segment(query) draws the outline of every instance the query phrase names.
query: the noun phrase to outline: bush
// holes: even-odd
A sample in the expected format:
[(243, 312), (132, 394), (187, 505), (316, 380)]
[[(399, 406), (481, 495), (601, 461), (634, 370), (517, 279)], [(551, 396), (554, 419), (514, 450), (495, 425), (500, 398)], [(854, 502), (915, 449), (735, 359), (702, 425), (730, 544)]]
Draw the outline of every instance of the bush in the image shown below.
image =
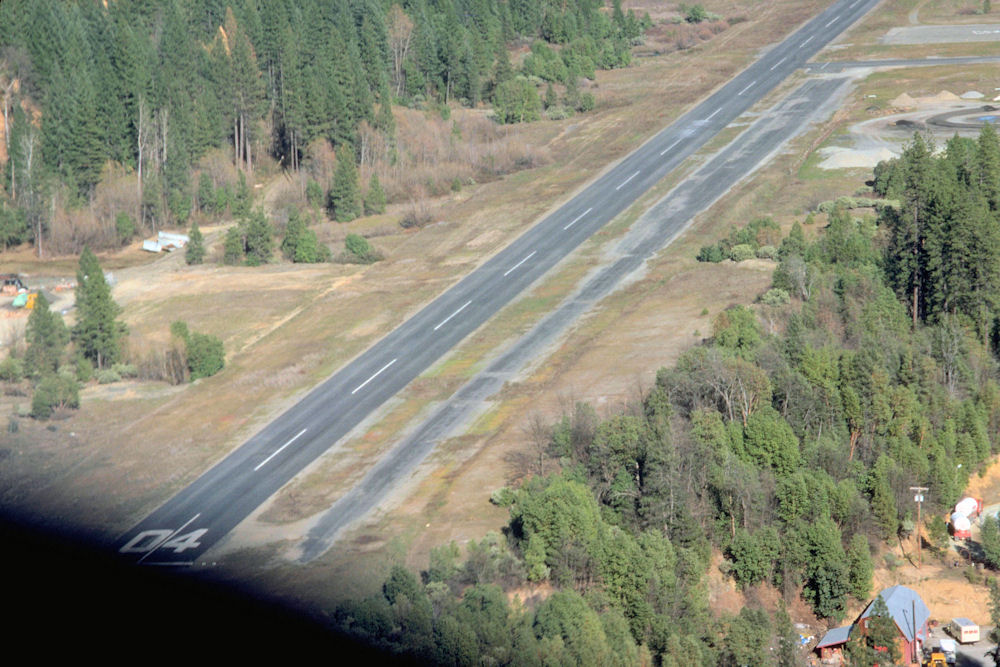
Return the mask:
[(111, 368), (123, 378), (134, 378), (138, 377), (138, 369), (134, 364), (124, 363), (115, 363)]
[(96, 378), (99, 384), (107, 384), (119, 382), (122, 380), (121, 376), (113, 369), (102, 369), (97, 371)]
[(752, 245), (748, 244), (740, 244), (733, 246), (730, 252), (730, 258), (735, 262), (739, 262), (755, 258), (755, 254), (756, 254)]
[(790, 295), (785, 289), (773, 288), (768, 290), (765, 294), (761, 296), (761, 302), (770, 306), (778, 306), (786, 304), (790, 302)]
[(778, 252), (777, 248), (771, 245), (764, 245), (757, 249), (756, 254), (757, 258), (773, 260), (777, 258)]
[(131, 216), (124, 212), (119, 212), (115, 219), (116, 233), (119, 243), (123, 245), (128, 243), (135, 235), (137, 231), (135, 223)]
[(30, 416), (40, 420), (49, 419), (57, 406), (75, 408), (79, 407), (79, 386), (74, 378), (58, 375), (48, 375), (39, 382), (32, 398)]
[(349, 263), (358, 263), (369, 264), (380, 260), (384, 257), (379, 252), (375, 250), (365, 238), (356, 234), (348, 234), (345, 240), (345, 253), (343, 260)]
[(310, 179), (307, 183), (305, 192), (308, 205), (313, 208), (318, 209), (322, 207), (326, 196), (321, 185), (317, 182)]
[(24, 364), (22, 359), (13, 357), (9, 357), (0, 362), (0, 380), (7, 382), (19, 382), (24, 376)]
[(214, 375), (224, 367), (225, 360), (223, 342), (218, 337), (194, 332), (190, 334), (187, 340), (187, 361), (191, 374), (191, 379), (193, 380)]
[(705, 246), (702, 247), (697, 256), (697, 261), (703, 262), (720, 263), (727, 257), (717, 243), (713, 245)]

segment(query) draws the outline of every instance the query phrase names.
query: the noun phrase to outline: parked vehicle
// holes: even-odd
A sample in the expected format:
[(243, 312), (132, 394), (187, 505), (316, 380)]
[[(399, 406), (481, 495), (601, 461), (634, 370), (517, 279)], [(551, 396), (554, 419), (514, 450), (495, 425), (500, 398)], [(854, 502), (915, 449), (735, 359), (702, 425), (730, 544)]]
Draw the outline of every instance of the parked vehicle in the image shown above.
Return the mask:
[(947, 663), (950, 666), (955, 665), (956, 661), (956, 656), (957, 646), (955, 640), (948, 638), (942, 638), (939, 643), (939, 648), (942, 653), (944, 653)]
[(960, 643), (964, 644), (978, 642), (980, 638), (980, 629), (977, 624), (966, 618), (962, 617), (954, 618), (948, 626), (948, 632)]

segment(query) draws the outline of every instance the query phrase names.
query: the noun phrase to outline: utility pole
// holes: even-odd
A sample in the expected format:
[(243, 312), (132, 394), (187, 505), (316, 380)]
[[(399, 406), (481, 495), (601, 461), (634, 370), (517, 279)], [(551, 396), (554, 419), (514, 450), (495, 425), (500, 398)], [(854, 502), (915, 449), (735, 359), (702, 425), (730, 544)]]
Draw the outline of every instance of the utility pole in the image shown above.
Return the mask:
[(923, 487), (915, 486), (908, 489), (915, 492), (914, 500), (917, 504), (918, 511), (916, 524), (915, 528), (918, 554), (918, 570), (922, 564), (922, 556), (921, 543), (920, 528), (921, 506), (924, 499), (923, 493), (930, 489), (927, 487)]

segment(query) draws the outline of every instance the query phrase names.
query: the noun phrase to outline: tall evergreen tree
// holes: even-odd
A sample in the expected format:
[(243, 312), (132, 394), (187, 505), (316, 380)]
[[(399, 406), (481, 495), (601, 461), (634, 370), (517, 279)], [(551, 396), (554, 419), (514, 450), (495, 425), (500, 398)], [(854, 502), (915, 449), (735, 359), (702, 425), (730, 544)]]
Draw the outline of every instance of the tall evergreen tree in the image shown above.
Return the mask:
[(125, 325), (115, 319), (122, 310), (112, 299), (110, 289), (96, 256), (87, 248), (83, 248), (77, 273), (76, 302), (77, 321), (72, 331), (72, 339), (80, 352), (98, 368), (108, 367), (119, 360), (121, 356), (121, 343), (126, 331)]
[(339, 222), (346, 222), (357, 218), (361, 213), (361, 200), (358, 176), (353, 153), (349, 145), (344, 144), (337, 150), (337, 164), (330, 192), (330, 208), (334, 218)]
[(203, 236), (198, 226), (197, 222), (193, 222), (188, 234), (189, 241), (185, 249), (185, 260), (188, 265), (202, 264), (205, 256), (205, 250)]
[(366, 215), (380, 214), (385, 212), (386, 204), (386, 196), (378, 178), (377, 173), (373, 172), (369, 181), (368, 189), (365, 195), (364, 202), (364, 207)]
[(33, 376), (41, 376), (53, 373), (57, 370), (66, 345), (69, 340), (69, 333), (60, 315), (51, 311), (49, 303), (43, 293), (38, 293), (33, 309), (29, 317), (26, 330), (27, 347), (24, 360), (26, 374)]

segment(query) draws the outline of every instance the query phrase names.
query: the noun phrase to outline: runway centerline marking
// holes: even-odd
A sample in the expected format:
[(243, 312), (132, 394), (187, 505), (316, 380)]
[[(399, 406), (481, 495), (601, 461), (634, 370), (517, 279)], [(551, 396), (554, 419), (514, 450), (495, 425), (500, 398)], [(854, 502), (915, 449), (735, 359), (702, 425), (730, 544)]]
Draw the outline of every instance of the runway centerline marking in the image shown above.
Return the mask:
[(436, 326), (432, 329), (435, 331), (441, 327), (467, 307), (472, 301), (470, 300), (464, 304), (455, 311)]
[(682, 139), (678, 139), (675, 141), (668, 147), (665, 150), (661, 151), (659, 155), (662, 156), (669, 151), (679, 144)]
[(755, 85), (756, 81), (757, 80), (754, 80), (738, 93), (738, 96), (742, 96), (745, 92)]
[(802, 48), (808, 44), (813, 38), (813, 36), (809, 36), (804, 42), (802, 42), (798, 48)]
[(634, 173), (614, 189), (617, 191), (619, 190), (641, 172), (640, 170)]
[(519, 262), (515, 265), (506, 271), (503, 275), (505, 277), (512, 272), (518, 268), (530, 259), (534, 255), (535, 255), (537, 251), (533, 251)]
[(771, 72), (775, 69), (788, 58), (786, 57), (782, 57), (775, 65), (770, 68)]
[(361, 389), (373, 380), (379, 375), (395, 363), (397, 360), (395, 357), (394, 359), (381, 368), (370, 377), (357, 387), (351, 392), (352, 395)]
[(710, 120), (723, 109), (721, 107), (717, 109), (705, 119), (705, 123), (706, 122)]
[(593, 207), (589, 208), (578, 216), (572, 221), (563, 228), (564, 231), (567, 230), (591, 211)]
[(305, 428), (298, 433), (254, 468), (254, 472), (258, 470), (268, 463), (272, 459), (306, 432), (309, 429)]
[(828, 27), (838, 20), (840, 17), (840, 15), (837, 15), (827, 23), (826, 23), (824, 27)]
[(200, 513), (198, 513), (179, 528), (175, 530), (165, 539), (159, 541), (155, 547), (151, 549), (141, 558), (137, 562), (137, 564), (141, 564), (148, 556), (156, 551), (161, 544), (167, 543), (179, 534), (185, 528), (200, 517)]

